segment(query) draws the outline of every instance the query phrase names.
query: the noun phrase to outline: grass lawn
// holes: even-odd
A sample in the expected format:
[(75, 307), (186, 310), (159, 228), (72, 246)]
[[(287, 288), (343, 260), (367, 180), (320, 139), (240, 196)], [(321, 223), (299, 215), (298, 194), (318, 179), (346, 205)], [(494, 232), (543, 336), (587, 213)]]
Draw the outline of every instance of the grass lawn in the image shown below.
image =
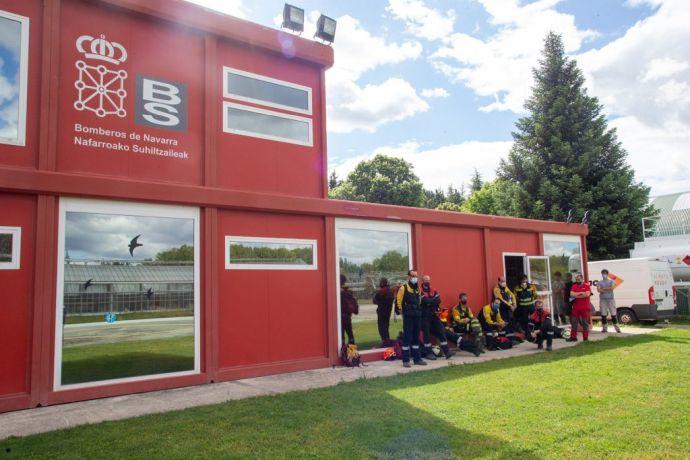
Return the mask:
[(565, 350), (378, 379), (361, 380), (321, 389), (250, 399), (115, 422), (108, 422), (23, 438), (0, 441), (0, 458), (81, 458), (85, 457), (190, 458), (226, 457), (237, 458), (496, 458), (505, 459), (576, 458), (688, 458), (690, 454), (690, 331), (671, 329), (629, 338), (610, 338), (601, 342), (588, 342)]
[[(194, 311), (189, 309), (187, 310), (172, 310), (160, 311), (142, 312), (120, 313), (117, 314), (117, 321), (121, 321), (147, 319), (152, 319), (178, 317), (194, 316)], [(105, 322), (105, 314), (101, 313), (102, 314), (78, 315), (68, 315), (65, 319), (65, 324), (79, 324), (99, 322)]]
[[(374, 348), (379, 348), (381, 344), (381, 339), (378, 332), (377, 320), (366, 320), (364, 321), (353, 322), (353, 331), (355, 336), (355, 340), (359, 350), (366, 350)], [(389, 331), (392, 339), (397, 338), (398, 334), (402, 329), (402, 318), (400, 315), (395, 322), (391, 316)], [(347, 339), (346, 334), (344, 339)]]
[(190, 335), (182, 337), (165, 339), (132, 341), (69, 347), (63, 348), (62, 384), (69, 384), (94, 381), (190, 370), (194, 369), (194, 337)]

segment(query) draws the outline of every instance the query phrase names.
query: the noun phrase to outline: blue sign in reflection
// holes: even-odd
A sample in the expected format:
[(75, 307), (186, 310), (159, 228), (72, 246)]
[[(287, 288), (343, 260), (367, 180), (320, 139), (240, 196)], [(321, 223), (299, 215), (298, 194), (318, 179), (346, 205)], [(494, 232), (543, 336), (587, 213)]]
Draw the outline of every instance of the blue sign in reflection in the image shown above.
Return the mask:
[(116, 314), (111, 312), (109, 312), (105, 314), (105, 321), (110, 324), (115, 323), (117, 319)]

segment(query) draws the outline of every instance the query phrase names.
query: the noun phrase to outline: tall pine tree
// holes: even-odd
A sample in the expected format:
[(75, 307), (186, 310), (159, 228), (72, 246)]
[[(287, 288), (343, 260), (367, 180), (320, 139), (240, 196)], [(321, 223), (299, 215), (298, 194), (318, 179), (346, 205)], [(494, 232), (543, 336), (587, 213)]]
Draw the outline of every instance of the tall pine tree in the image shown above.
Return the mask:
[(642, 237), (641, 218), (654, 213), (649, 205), (649, 188), (635, 181), (634, 173), (626, 161), (627, 154), (618, 140), (614, 129), (609, 129), (597, 98), (588, 95), (584, 86), (585, 80), (575, 61), (565, 56), (561, 36), (552, 32), (546, 37), (543, 57), (533, 72), (535, 81), (531, 96), (524, 105), (530, 114), (518, 120), (513, 135), (515, 142), (507, 160), (502, 161), (498, 170), (498, 178), (518, 186), (512, 193), (519, 202), (515, 214), (521, 217), (558, 220), (563, 220), (572, 207), (579, 221), (587, 209), (593, 210), (589, 226), (588, 249), (593, 260), (628, 256), (633, 243)]

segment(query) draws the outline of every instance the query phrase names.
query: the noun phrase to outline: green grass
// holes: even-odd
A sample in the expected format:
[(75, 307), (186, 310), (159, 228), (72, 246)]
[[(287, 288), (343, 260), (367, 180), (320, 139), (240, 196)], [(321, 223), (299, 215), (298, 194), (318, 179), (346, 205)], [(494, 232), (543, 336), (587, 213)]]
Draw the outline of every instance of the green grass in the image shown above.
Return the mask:
[(687, 372), (690, 367), (690, 330), (669, 330), (628, 338), (612, 338), (558, 351), (470, 365), (453, 366), (433, 371), (358, 381), (328, 388), (249, 399), (114, 422), (109, 422), (27, 437), (0, 441), (0, 458), (220, 458), (472, 458), (529, 459), (552, 458), (688, 458), (690, 454), (690, 385)]
[[(364, 320), (366, 321), (353, 322), (353, 331), (355, 336), (355, 340), (359, 350), (366, 350), (374, 348), (379, 348), (381, 344), (381, 339), (378, 332), (377, 320)], [(398, 332), (402, 330), (402, 317), (398, 317), (397, 322), (391, 318), (389, 330), (392, 339), (396, 339), (398, 335)]]
[[(117, 314), (117, 321), (164, 318), (193, 316), (194, 314), (193, 310), (174, 310), (160, 311), (142, 312), (120, 313)], [(89, 315), (68, 315), (65, 319), (65, 324), (79, 324), (101, 322), (105, 321), (104, 314), (93, 314)]]
[(194, 369), (194, 336), (189, 336), (175, 338), (152, 340), (128, 341), (102, 344), (67, 347), (63, 348), (62, 384), (69, 384), (165, 373), (190, 370)]

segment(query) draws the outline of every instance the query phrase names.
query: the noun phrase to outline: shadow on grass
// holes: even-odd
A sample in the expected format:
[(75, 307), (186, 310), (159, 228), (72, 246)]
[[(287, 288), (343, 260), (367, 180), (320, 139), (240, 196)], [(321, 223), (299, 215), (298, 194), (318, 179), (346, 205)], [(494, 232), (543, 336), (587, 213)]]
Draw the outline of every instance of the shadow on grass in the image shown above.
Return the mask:
[[(440, 415), (416, 406), (412, 394), (404, 401), (391, 393), (413, 387), (425, 392), (424, 386), (495, 371), (558, 361), (610, 351), (622, 347), (632, 348), (656, 342), (688, 344), (690, 340), (654, 334), (592, 342), (563, 350), (468, 365), (456, 366), (386, 378), (362, 380), (321, 389), (254, 398), (113, 422), (84, 426), (23, 438), (13, 438), (0, 442), (0, 458), (20, 457), (49, 458), (106, 456), (113, 458), (130, 456), (143, 457), (158, 457), (170, 455), (174, 457), (317, 458), (436, 459), (461, 458), (539, 459), (543, 457), (538, 450), (518, 446), (521, 442), (484, 433), (479, 429), (465, 429), (448, 422)], [(504, 391), (499, 388), (487, 388), (486, 391)]]

